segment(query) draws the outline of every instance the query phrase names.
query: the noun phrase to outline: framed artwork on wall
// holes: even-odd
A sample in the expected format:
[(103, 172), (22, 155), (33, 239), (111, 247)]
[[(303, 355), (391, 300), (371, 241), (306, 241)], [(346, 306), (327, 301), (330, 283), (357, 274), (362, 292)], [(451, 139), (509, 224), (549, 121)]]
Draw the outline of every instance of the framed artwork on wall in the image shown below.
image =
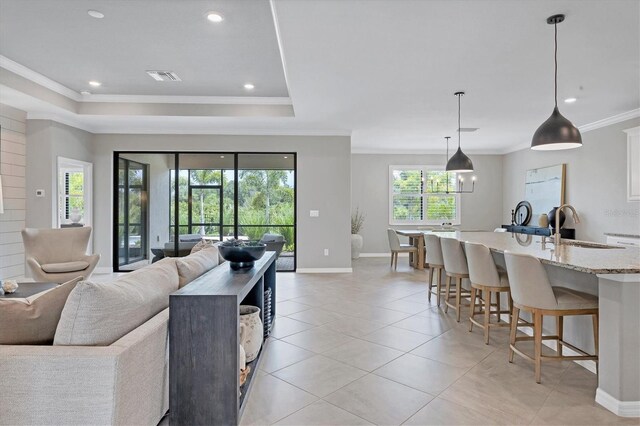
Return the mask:
[(525, 181), (525, 199), (531, 204), (532, 216), (535, 218), (542, 214), (547, 214), (552, 208), (561, 206), (565, 200), (565, 184), (566, 164), (560, 164), (551, 166), (527, 170)]

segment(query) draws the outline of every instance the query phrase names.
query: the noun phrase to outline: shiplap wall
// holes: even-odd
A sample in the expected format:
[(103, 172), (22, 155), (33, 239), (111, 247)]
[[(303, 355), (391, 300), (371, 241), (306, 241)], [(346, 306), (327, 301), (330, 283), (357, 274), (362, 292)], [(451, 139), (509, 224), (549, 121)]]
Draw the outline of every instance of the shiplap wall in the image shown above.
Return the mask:
[(21, 230), (25, 227), (26, 201), (25, 168), (26, 164), (25, 147), (25, 130), (26, 114), (22, 111), (0, 104), (0, 173), (2, 177), (4, 204), (4, 214), (0, 214), (0, 279), (17, 278), (24, 276), (25, 272), (24, 261), (24, 249), (21, 236)]

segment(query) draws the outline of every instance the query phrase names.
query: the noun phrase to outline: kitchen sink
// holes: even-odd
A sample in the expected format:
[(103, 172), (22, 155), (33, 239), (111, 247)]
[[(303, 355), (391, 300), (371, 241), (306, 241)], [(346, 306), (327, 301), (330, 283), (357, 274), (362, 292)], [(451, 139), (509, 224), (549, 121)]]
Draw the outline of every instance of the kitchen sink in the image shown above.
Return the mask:
[(574, 246), (584, 248), (607, 249), (621, 249), (625, 247), (604, 244), (592, 242), (583, 241), (569, 240), (562, 240), (560, 244), (563, 245)]

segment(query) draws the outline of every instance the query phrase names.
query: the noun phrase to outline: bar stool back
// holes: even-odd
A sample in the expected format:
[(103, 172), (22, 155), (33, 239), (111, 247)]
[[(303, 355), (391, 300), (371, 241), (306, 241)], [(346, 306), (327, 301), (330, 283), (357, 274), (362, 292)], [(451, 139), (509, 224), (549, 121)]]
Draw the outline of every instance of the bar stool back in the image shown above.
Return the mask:
[[(437, 235), (431, 234), (425, 234), (425, 245), (427, 257), (427, 266), (429, 270), (428, 279), (429, 287), (428, 300), (431, 301), (431, 295), (435, 294), (437, 298), (437, 306), (440, 306), (440, 297), (443, 293), (441, 286), (442, 280), (442, 276), (444, 269), (444, 263), (440, 239)], [(435, 272), (437, 283), (435, 293), (433, 290), (433, 278)]]
[[(545, 269), (539, 260), (533, 256), (505, 251), (505, 258), (507, 269), (510, 279), (513, 304), (510, 341), (509, 362), (513, 362), (514, 353), (534, 362), (535, 366), (535, 378), (538, 384), (541, 380), (541, 361), (546, 360), (595, 360), (597, 367), (598, 353), (598, 297), (590, 294), (563, 287), (552, 287)], [(593, 356), (563, 340), (563, 318), (570, 315), (592, 315), (595, 352)], [(520, 310), (530, 312), (533, 316), (534, 337), (516, 337)], [(543, 316), (556, 316), (556, 335), (548, 336), (542, 336)], [(557, 356), (542, 355), (542, 340), (557, 340)], [(532, 357), (522, 351), (516, 346), (516, 342), (524, 340), (534, 340), (534, 356)], [(562, 346), (568, 347), (581, 355), (575, 356), (562, 356)]]
[[(489, 331), (491, 327), (500, 326), (508, 326), (509, 323), (501, 322), (500, 315), (503, 313), (511, 314), (512, 308), (512, 300), (510, 294), (510, 287), (508, 278), (505, 271), (499, 271), (495, 264), (493, 257), (488, 247), (482, 244), (477, 243), (465, 242), (464, 244), (471, 284), (471, 303), (469, 321), (469, 331), (471, 332), (474, 324), (484, 329), (485, 344), (489, 344)], [(500, 292), (506, 292), (510, 308), (506, 311), (501, 311)], [(484, 309), (476, 310), (476, 299), (479, 294), (481, 292), (484, 303)], [(496, 310), (491, 312), (491, 298), (492, 292), (496, 297)], [(480, 323), (474, 317), (479, 314), (484, 314), (484, 322)], [(497, 323), (491, 323), (490, 318), (492, 312), (496, 314), (497, 318)]]
[[(440, 238), (442, 252), (445, 270), (447, 278), (446, 282), (445, 299), (445, 312), (448, 312), (448, 308), (450, 307), (456, 310), (456, 320), (460, 323), (461, 305), (461, 298), (470, 296), (470, 291), (464, 291), (462, 285), (463, 279), (469, 279), (469, 273), (466, 258), (460, 241), (453, 238)], [(451, 297), (450, 290), (452, 280), (455, 280), (456, 289), (455, 298), (455, 304), (451, 304), (449, 300)]]

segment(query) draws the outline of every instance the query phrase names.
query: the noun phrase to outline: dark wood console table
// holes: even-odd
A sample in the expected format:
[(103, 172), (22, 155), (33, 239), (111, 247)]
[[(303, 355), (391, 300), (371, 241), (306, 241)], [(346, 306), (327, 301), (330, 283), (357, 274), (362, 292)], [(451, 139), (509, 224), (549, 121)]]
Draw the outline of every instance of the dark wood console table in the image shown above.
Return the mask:
[[(172, 426), (185, 425), (227, 425), (238, 424), (260, 362), (262, 350), (254, 362), (249, 363), (251, 371), (244, 385), (239, 387), (239, 304), (247, 304), (260, 307), (265, 325), (275, 322), (276, 271), (276, 252), (267, 252), (250, 271), (243, 273), (232, 272), (227, 261), (171, 295), (169, 328), (170, 344), (169, 422)], [(264, 318), (264, 293), (271, 288), (271, 322)]]

